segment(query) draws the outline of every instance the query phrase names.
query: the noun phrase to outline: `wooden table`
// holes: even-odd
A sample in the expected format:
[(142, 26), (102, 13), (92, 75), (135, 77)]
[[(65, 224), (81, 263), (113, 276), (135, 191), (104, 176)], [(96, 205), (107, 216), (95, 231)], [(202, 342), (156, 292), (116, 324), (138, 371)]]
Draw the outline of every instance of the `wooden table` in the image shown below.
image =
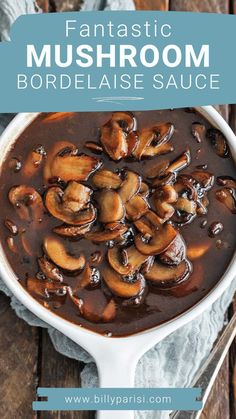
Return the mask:
[[(45, 330), (29, 326), (15, 315), (9, 304), (9, 299), (4, 295), (0, 293), (0, 334), (1, 338), (0, 345), (0, 415), (1, 419), (49, 419), (53, 418), (64, 419), (91, 419), (95, 417), (94, 412), (45, 412), (36, 414), (32, 412), (31, 405), (36, 398), (36, 390), (37, 386), (50, 387), (80, 387), (80, 373), (85, 365), (67, 358), (55, 351)], [(201, 419), (236, 419), (236, 341), (232, 346), (219, 374), (202, 415)], [(196, 11), (206, 12), (229, 13), (236, 12), (236, 2), (231, 0), (135, 0), (137, 9), (158, 10)], [(74, 5), (74, 9), (78, 9), (80, 0), (60, 0), (56, 1), (38, 0), (46, 10), (57, 11)], [(236, 105), (221, 106), (220, 111), (236, 132)], [(236, 299), (229, 309), (228, 318), (236, 310)]]

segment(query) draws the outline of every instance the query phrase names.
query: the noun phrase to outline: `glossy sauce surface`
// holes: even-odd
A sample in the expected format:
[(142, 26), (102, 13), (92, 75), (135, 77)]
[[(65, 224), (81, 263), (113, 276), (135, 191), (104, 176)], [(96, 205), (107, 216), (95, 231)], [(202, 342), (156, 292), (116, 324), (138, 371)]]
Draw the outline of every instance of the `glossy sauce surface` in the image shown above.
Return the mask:
[[(70, 141), (78, 147), (80, 153), (95, 156), (102, 160), (105, 168), (113, 171), (129, 169), (141, 175), (144, 181), (148, 182), (145, 176), (146, 171), (157, 162), (168, 159), (172, 161), (189, 148), (191, 155), (191, 164), (180, 173), (189, 174), (201, 166), (207, 167), (207, 171), (213, 173), (215, 177), (226, 176), (236, 177), (236, 171), (232, 157), (226, 158), (219, 157), (215, 152), (210, 141), (206, 138), (199, 144), (191, 133), (192, 122), (199, 122), (210, 128), (210, 124), (197, 113), (182, 109), (174, 110), (135, 112), (134, 115), (137, 121), (137, 127), (143, 129), (164, 121), (170, 122), (174, 125), (175, 131), (171, 141), (175, 149), (166, 155), (142, 160), (138, 162), (131, 159), (113, 161), (104, 153), (97, 155), (83, 147), (86, 141), (99, 141), (100, 129), (111, 117), (111, 113), (75, 113), (65, 118), (45, 123), (46, 114), (41, 114), (24, 132), (16, 142), (3, 166), (0, 181), (1, 214), (0, 219), (0, 235), (8, 260), (22, 285), (26, 286), (27, 277), (36, 277), (39, 270), (37, 259), (43, 255), (42, 245), (44, 237), (48, 234), (58, 236), (51, 230), (62, 223), (46, 211), (38, 228), (33, 228), (29, 222), (20, 220), (8, 197), (10, 187), (23, 184), (33, 186), (43, 198), (48, 187), (43, 180), (43, 166), (48, 158), (45, 157), (35, 176), (31, 179), (24, 175), (22, 170), (16, 172), (9, 167), (13, 158), (17, 158), (23, 167), (29, 153), (40, 144), (48, 152), (56, 141)], [(213, 188), (207, 193), (209, 201), (208, 211), (206, 215), (196, 218), (189, 224), (180, 227), (181, 233), (185, 240), (187, 248), (196, 244), (205, 244), (209, 249), (205, 254), (192, 262), (193, 270), (189, 278), (181, 284), (166, 289), (162, 289), (147, 281), (145, 292), (138, 304), (116, 296), (110, 290), (101, 277), (98, 286), (77, 290), (81, 277), (80, 273), (73, 274), (63, 271), (63, 283), (70, 286), (74, 293), (81, 299), (93, 301), (98, 311), (105, 307), (110, 298), (114, 299), (116, 306), (116, 316), (112, 322), (90, 321), (84, 318), (68, 294), (64, 296), (53, 295), (42, 297), (34, 295), (40, 302), (57, 314), (77, 324), (109, 336), (120, 336), (132, 334), (152, 327), (171, 319), (188, 309), (205, 296), (217, 283), (226, 270), (235, 250), (236, 238), (235, 215), (215, 198), (215, 193), (219, 188), (215, 180)], [(86, 260), (91, 260), (91, 255), (100, 251), (106, 258), (107, 245), (93, 243), (83, 238), (79, 240), (60, 238), (69, 253), (73, 255), (84, 253)], [(12, 235), (4, 223), (9, 220), (20, 229), (24, 229), (24, 234), (30, 249), (28, 253), (22, 245), (21, 234)], [(209, 227), (214, 222), (221, 222), (224, 230), (214, 237), (209, 237)], [(9, 249), (9, 237), (13, 237), (15, 252)], [(84, 184), (91, 187), (90, 177)], [(98, 264), (98, 272), (102, 270)], [(134, 229), (135, 236), (138, 232)]]

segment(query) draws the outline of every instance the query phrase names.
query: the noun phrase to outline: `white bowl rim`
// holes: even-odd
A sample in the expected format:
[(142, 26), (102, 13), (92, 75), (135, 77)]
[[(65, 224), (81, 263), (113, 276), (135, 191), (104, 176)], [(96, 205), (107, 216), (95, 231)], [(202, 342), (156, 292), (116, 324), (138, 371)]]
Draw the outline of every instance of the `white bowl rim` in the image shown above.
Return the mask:
[[(1, 277), (7, 286), (19, 301), (38, 317), (50, 325), (54, 327), (82, 346), (91, 353), (91, 345), (98, 342), (112, 348), (117, 347), (117, 341), (121, 345), (132, 341), (136, 344), (138, 340), (143, 341), (143, 346), (145, 350), (154, 344), (149, 342), (158, 335), (158, 341), (180, 327), (192, 320), (199, 315), (215, 302), (222, 294), (231, 283), (236, 273), (236, 253), (233, 257), (225, 273), (213, 289), (202, 299), (189, 309), (176, 317), (162, 324), (138, 333), (123, 337), (112, 337), (112, 339), (80, 326), (69, 321), (63, 318), (46, 308), (38, 302), (21, 286), (8, 261), (0, 243), (0, 273)], [(3, 132), (0, 139), (0, 168), (6, 156), (10, 147), (25, 129), (39, 113), (19, 113), (12, 121)], [(203, 115), (214, 125), (220, 129), (226, 137), (232, 152), (233, 157), (236, 163), (236, 138), (232, 130), (220, 114), (211, 106), (195, 107)]]

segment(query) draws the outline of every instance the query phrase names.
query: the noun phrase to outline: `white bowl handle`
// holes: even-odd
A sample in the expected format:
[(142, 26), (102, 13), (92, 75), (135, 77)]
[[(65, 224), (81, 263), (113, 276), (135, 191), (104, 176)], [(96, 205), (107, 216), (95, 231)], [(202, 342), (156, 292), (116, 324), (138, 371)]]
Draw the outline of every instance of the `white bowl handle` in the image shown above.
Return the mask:
[[(117, 351), (110, 353), (104, 353), (104, 358), (97, 363), (99, 377), (99, 381), (100, 387), (107, 388), (123, 388), (134, 387), (134, 383), (135, 371), (138, 360), (135, 356), (128, 355), (124, 349), (123, 353), (117, 353)], [(134, 411), (130, 410), (104, 410), (97, 412), (97, 419), (134, 419)]]

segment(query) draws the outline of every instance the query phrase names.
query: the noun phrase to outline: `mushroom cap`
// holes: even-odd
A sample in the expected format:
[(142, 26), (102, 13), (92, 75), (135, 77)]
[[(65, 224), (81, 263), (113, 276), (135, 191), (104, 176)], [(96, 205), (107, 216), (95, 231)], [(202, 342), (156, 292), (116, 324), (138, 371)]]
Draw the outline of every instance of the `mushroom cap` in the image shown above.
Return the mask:
[(145, 274), (145, 278), (160, 287), (168, 288), (176, 285), (181, 283), (186, 280), (189, 276), (192, 270), (192, 266), (190, 262), (184, 259), (180, 264), (173, 266), (163, 264), (157, 261), (155, 261), (150, 270)]
[(110, 223), (122, 220), (125, 214), (125, 210), (120, 196), (116, 191), (112, 190), (108, 190), (105, 189), (98, 193), (95, 198), (97, 202), (99, 207), (98, 212), (98, 218), (100, 222), (105, 223)]
[(124, 281), (124, 280), (121, 275), (120, 275), (111, 268), (107, 266), (103, 269), (102, 274), (103, 278), (106, 284), (111, 291), (116, 295), (125, 298), (130, 298), (136, 296), (142, 292), (145, 286), (145, 282), (144, 277), (140, 274), (138, 274), (136, 280), (133, 282), (128, 282)]
[(34, 188), (27, 185), (18, 185), (20, 186), (15, 186), (10, 189), (8, 196), (9, 200), (16, 210), (20, 218), (24, 220), (29, 221), (41, 222), (45, 210), (42, 199), (40, 195)]
[(135, 244), (140, 253), (144, 254), (145, 255), (156, 255), (164, 252), (174, 240), (178, 232), (177, 231), (172, 225), (173, 224), (165, 224), (157, 230), (153, 232), (153, 234), (151, 238), (148, 242), (145, 242), (145, 240), (142, 235), (137, 235), (135, 238)]
[[(67, 201), (68, 200), (64, 200), (63, 202), (64, 194), (63, 190), (59, 187), (53, 186), (48, 189), (46, 194), (45, 201), (45, 205), (47, 209), (51, 215), (67, 224), (72, 225), (76, 225), (76, 226), (90, 223), (95, 220), (96, 216), (96, 210), (92, 204), (88, 204), (85, 209), (79, 210), (74, 211), (70, 206), (66, 205)], [(76, 209), (80, 208), (78, 204)]]
[(50, 260), (63, 269), (69, 271), (78, 271), (83, 269), (85, 265), (86, 260), (83, 254), (77, 257), (70, 256), (67, 252), (62, 242), (53, 236), (48, 236), (44, 238), (43, 246), (46, 253)]
[(102, 162), (98, 158), (84, 154), (78, 155), (62, 155), (62, 156), (58, 154), (53, 160), (51, 164), (51, 175), (57, 177), (66, 182), (73, 181), (71, 180), (78, 181), (84, 181), (88, 180), (89, 176), (101, 166)]

